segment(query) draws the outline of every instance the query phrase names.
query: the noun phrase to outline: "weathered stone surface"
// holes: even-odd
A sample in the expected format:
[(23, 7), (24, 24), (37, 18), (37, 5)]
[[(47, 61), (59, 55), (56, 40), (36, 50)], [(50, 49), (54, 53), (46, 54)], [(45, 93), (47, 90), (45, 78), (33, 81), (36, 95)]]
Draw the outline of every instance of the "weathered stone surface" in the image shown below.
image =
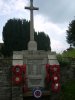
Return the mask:
[[(39, 86), (40, 87), (44, 87), (45, 83), (44, 85), (44, 81), (46, 73), (45, 67), (47, 63), (51, 65), (52, 64), (59, 64), (56, 58), (56, 53), (54, 52), (47, 51), (49, 52), (47, 52), (43, 50), (36, 51), (32, 50), (30, 51), (29, 49), (28, 51), (26, 50), (24, 51), (17, 51), (13, 53), (13, 55), (14, 57), (18, 55), (20, 55), (19, 58), (20, 56), (24, 58), (22, 59), (23, 58), (19, 59), (24, 63), (22, 64), (26, 64), (26, 68), (27, 68), (26, 74), (28, 78), (27, 83), (28, 81), (28, 87), (32, 88), (33, 86), (34, 88)], [(15, 64), (21, 64), (17, 62), (16, 59), (13, 59), (13, 63), (16, 62)], [(42, 73), (38, 75), (36, 74), (38, 70), (39, 68), (39, 72)]]
[[(3, 59), (0, 61), (0, 100), (11, 100), (11, 87), (9, 75), (10, 75), (9, 72), (11, 66), (10, 61), (9, 62), (10, 65), (7, 64), (8, 62), (7, 60)], [(9, 68), (9, 66), (10, 66), (10, 67)]]
[(37, 45), (36, 41), (29, 41), (28, 46), (28, 50), (32, 50), (36, 51), (37, 49)]

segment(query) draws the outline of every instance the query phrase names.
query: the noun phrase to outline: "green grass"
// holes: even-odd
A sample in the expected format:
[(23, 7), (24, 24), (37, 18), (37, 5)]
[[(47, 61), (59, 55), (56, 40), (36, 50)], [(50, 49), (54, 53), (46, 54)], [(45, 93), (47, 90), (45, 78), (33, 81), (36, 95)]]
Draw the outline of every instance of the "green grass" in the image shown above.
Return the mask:
[(63, 85), (62, 86), (61, 92), (60, 96), (61, 96), (60, 100), (75, 100), (75, 80), (72, 80), (67, 82)]

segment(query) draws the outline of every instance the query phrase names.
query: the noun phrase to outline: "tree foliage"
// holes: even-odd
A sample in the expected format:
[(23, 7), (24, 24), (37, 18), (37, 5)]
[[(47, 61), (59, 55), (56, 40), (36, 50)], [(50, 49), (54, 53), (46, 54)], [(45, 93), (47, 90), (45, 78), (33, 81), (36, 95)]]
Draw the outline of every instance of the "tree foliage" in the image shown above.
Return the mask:
[(62, 55), (64, 57), (71, 58), (75, 58), (75, 49), (73, 48), (69, 50), (63, 52)]
[(67, 41), (70, 45), (75, 47), (75, 20), (72, 20), (70, 24), (69, 25), (67, 32)]
[(47, 35), (43, 32), (38, 32), (37, 39), (37, 46), (38, 50), (46, 50), (46, 51), (50, 50), (50, 40), (48, 35)]
[[(30, 22), (25, 20), (17, 19), (10, 19), (10, 21), (9, 19), (3, 28), (3, 34), (2, 32), (4, 44), (2, 48), (2, 53), (5, 55), (10, 55), (12, 52), (13, 51), (27, 50), (27, 45), (29, 41), (30, 33)], [(51, 49), (50, 46), (50, 39), (48, 35), (47, 35), (43, 32), (37, 32), (39, 33), (35, 32), (34, 31), (34, 35), (35, 41), (37, 41), (38, 50), (50, 50)]]

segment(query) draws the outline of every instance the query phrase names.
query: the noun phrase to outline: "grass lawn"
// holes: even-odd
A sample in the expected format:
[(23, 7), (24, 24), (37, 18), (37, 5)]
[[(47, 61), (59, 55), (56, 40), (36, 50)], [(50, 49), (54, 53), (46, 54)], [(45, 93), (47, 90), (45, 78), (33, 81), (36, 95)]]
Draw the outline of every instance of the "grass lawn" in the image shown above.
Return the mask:
[(75, 80), (72, 80), (67, 82), (63, 85), (62, 86), (62, 91), (60, 95), (60, 100), (75, 100)]

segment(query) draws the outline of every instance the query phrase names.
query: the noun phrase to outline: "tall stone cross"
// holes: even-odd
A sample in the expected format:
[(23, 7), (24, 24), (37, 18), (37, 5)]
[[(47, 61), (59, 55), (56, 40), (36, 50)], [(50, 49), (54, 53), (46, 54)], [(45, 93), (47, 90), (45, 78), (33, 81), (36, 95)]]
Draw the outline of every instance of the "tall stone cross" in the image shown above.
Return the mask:
[(33, 6), (33, 0), (30, 0), (30, 7), (26, 7), (24, 8), (30, 10), (30, 40), (28, 44), (28, 50), (37, 50), (37, 44), (34, 40), (34, 23), (33, 14), (33, 10), (38, 10), (39, 8)]

